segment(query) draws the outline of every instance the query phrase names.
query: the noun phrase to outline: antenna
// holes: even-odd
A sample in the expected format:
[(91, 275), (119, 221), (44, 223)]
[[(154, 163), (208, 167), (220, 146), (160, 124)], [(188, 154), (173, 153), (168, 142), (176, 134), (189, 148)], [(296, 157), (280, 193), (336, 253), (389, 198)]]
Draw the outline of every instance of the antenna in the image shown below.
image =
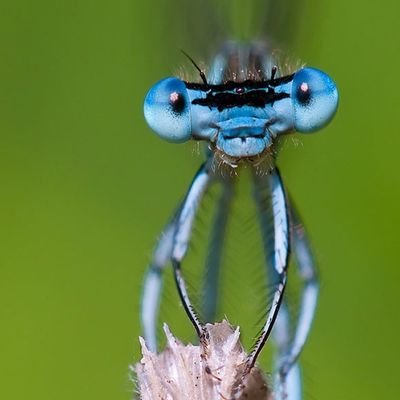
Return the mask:
[(208, 86), (208, 84), (206, 76), (204, 72), (196, 63), (191, 56), (190, 56), (183, 50), (180, 51), (189, 59), (189, 60), (193, 65), (199, 72), (201, 78), (204, 84)]

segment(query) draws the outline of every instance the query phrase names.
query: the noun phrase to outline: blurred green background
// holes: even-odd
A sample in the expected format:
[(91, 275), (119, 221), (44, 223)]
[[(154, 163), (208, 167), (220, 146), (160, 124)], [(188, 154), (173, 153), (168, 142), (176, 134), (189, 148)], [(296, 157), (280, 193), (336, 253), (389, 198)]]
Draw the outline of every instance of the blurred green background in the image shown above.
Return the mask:
[[(181, 40), (191, 28), (180, 14), (178, 3), (163, 1), (34, 1), (0, 3), (0, 183), (1, 196), (0, 285), (0, 399), (130, 399), (134, 388), (128, 379), (128, 365), (139, 359), (137, 336), (140, 332), (138, 311), (141, 280), (156, 237), (201, 162), (190, 146), (175, 146), (162, 142), (146, 128), (142, 114), (142, 99), (153, 82), (188, 64), (180, 53)], [(306, 399), (389, 399), (397, 397), (399, 302), (398, 234), (400, 222), (399, 125), (397, 77), (400, 66), (398, 18), (400, 7), (394, 0), (383, 2), (309, 0), (302, 5), (301, 22), (293, 50), (294, 58), (327, 71), (336, 79), (341, 95), (340, 109), (333, 123), (320, 134), (303, 137), (301, 146), (285, 146), (279, 162), (286, 183), (298, 203), (312, 236), (321, 272), (321, 296), (317, 319), (303, 359)]]

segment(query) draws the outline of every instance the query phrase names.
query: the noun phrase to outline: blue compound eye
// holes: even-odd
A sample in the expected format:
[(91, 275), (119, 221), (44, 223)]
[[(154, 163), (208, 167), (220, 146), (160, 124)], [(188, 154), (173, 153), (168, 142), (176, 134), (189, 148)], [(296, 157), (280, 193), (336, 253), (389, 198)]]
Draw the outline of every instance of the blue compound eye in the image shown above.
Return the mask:
[(300, 132), (312, 132), (319, 129), (328, 123), (332, 118), (336, 111), (338, 103), (338, 92), (335, 84), (329, 76), (320, 70), (312, 68), (305, 68), (298, 71), (294, 76), (293, 81), (291, 97), (293, 102), (295, 119), (294, 125), (296, 130)]
[(191, 133), (190, 100), (184, 82), (176, 78), (167, 78), (160, 81), (153, 86), (148, 93), (145, 99), (144, 106), (144, 115), (147, 122), (151, 129), (155, 131), (159, 136), (168, 141), (176, 143), (186, 142), (190, 137)]

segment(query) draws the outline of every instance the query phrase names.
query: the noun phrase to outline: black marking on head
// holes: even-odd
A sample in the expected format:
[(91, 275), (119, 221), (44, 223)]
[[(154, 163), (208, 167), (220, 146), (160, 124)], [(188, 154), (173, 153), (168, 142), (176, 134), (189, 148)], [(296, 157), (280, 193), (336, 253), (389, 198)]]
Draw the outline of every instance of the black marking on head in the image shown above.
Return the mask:
[(239, 94), (229, 92), (209, 93), (206, 98), (198, 98), (193, 100), (191, 104), (194, 104), (211, 107), (216, 107), (220, 111), (228, 108), (250, 106), (258, 108), (262, 108), (267, 104), (272, 104), (277, 101), (291, 96), (287, 93), (276, 93), (272, 91), (260, 90), (252, 90), (247, 92)]
[(220, 111), (228, 108), (248, 106), (262, 108), (268, 104), (272, 104), (276, 101), (290, 97), (290, 94), (282, 92), (276, 93), (275, 88), (279, 86), (291, 82), (295, 74), (277, 78), (274, 77), (276, 72), (272, 71), (271, 79), (261, 81), (251, 80), (247, 80), (240, 82), (228, 81), (223, 84), (216, 84), (216, 85), (185, 82), (186, 89), (198, 90), (206, 93), (206, 98), (196, 98), (191, 103), (203, 106), (215, 107)]

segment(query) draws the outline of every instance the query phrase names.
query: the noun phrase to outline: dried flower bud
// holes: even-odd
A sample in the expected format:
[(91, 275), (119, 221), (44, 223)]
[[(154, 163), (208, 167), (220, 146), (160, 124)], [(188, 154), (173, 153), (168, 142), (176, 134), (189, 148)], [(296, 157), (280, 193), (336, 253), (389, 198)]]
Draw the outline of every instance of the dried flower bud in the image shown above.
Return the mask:
[(206, 329), (209, 335), (205, 342), (195, 346), (190, 344), (185, 346), (171, 334), (168, 327), (164, 324), (164, 329), (167, 339), (167, 346), (161, 354), (155, 354), (148, 350), (143, 338), (139, 339), (141, 343), (143, 358), (134, 368), (137, 378), (140, 399), (145, 400), (161, 399), (166, 400), (242, 400), (246, 399), (259, 400), (271, 400), (272, 398), (263, 374), (257, 367), (252, 368), (250, 372), (245, 374), (247, 356), (239, 340), (239, 327), (235, 331), (226, 320), (221, 323), (213, 324), (207, 324)]

